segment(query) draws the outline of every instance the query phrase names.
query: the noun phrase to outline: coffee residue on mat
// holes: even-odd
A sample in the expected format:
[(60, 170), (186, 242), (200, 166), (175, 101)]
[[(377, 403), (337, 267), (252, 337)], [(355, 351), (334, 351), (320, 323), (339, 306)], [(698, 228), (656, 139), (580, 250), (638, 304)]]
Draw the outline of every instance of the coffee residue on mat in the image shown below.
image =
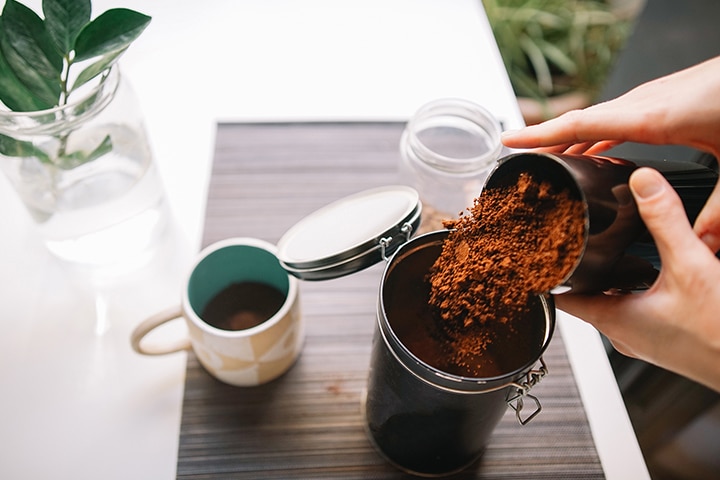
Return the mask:
[(436, 309), (446, 335), (451, 338), (459, 355), (478, 356), (492, 340), (492, 329), (487, 328), (486, 322), (502, 322), (512, 328), (512, 319), (525, 313), (531, 297), (548, 292), (562, 282), (576, 264), (582, 251), (584, 239), (584, 205), (580, 200), (573, 198), (567, 190), (555, 191), (548, 182), (537, 182), (526, 173), (521, 173), (515, 184), (485, 190), (468, 211), (456, 220), (446, 221), (443, 225), (451, 230), (443, 245), (443, 250), (431, 269), (429, 279), (431, 285), (430, 306)]

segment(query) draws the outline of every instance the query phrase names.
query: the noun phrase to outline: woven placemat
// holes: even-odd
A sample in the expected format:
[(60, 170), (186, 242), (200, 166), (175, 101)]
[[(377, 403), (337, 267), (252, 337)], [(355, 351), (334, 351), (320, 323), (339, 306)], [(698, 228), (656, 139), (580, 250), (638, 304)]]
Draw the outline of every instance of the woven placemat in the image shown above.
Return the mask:
[[(301, 282), (300, 293), (307, 334), (302, 356), (289, 372), (272, 383), (256, 388), (232, 388), (213, 379), (198, 363), (194, 355), (189, 353), (180, 435), (177, 475), (179, 479), (222, 478), (301, 479), (336, 478), (394, 479), (408, 477), (391, 466), (375, 451), (365, 434), (360, 401), (366, 382), (382, 264), (343, 278), (320, 282)], [(337, 199), (368, 188), (397, 183), (398, 146), (403, 123), (262, 123), (219, 125), (206, 214), (204, 245), (233, 236), (250, 236), (276, 243), (286, 230), (309, 213)], [(550, 372), (532, 391), (542, 401), (543, 411), (526, 426), (519, 425), (511, 409), (501, 421), (481, 462), (452, 478), (502, 479), (596, 479), (604, 476), (559, 330), (544, 357)]]

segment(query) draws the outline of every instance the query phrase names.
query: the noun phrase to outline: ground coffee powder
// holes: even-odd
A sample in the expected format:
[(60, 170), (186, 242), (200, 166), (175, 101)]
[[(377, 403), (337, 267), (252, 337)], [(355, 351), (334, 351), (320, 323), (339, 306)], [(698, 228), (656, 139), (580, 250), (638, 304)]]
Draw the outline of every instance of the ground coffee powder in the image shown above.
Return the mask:
[(442, 252), (431, 268), (429, 279), (431, 289), (429, 303), (436, 310), (445, 334), (449, 339), (457, 356), (475, 358), (485, 350), (497, 329), (487, 328), (486, 322), (501, 322), (513, 330), (512, 319), (523, 317), (531, 299), (550, 290), (561, 283), (571, 271), (581, 255), (584, 239), (584, 206), (581, 200), (572, 197), (567, 190), (555, 191), (548, 182), (536, 182), (526, 173), (521, 173), (514, 184), (485, 190), (468, 211), (456, 220), (446, 221), (444, 225), (451, 231), (443, 246)]

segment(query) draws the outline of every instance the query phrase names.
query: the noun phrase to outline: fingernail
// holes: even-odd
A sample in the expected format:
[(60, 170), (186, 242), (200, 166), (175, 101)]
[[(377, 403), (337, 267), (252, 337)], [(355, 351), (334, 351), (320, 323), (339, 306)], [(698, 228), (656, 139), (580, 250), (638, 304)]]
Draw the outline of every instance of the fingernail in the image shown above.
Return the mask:
[(501, 133), (501, 137), (504, 138), (512, 136), (518, 133), (521, 130), (516, 129), (512, 129), (510, 130), (506, 130)]
[(641, 168), (632, 173), (632, 188), (635, 195), (643, 199), (648, 199), (662, 192), (665, 187), (665, 183), (661, 174), (655, 170), (648, 168)]

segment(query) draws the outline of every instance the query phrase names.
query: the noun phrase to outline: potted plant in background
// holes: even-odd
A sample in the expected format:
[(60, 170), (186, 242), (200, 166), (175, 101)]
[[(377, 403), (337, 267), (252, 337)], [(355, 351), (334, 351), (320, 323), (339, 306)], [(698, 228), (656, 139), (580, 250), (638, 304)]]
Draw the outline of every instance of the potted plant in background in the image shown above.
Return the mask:
[(150, 22), (150, 17), (128, 9), (111, 9), (91, 20), (91, 0), (43, 0), (42, 18), (31, 9), (14, 0), (7, 0), (0, 16), (0, 166), (36, 222), (50, 250), (63, 259), (92, 264), (126, 261), (129, 255), (145, 252), (164, 227), (164, 193), (153, 162), (139, 109), (118, 70), (117, 61)]
[(491, 26), (526, 123), (537, 123), (572, 109), (585, 107), (593, 102), (605, 81), (617, 54), (624, 44), (631, 30), (634, 19), (644, 5), (643, 0), (482, 0)]

